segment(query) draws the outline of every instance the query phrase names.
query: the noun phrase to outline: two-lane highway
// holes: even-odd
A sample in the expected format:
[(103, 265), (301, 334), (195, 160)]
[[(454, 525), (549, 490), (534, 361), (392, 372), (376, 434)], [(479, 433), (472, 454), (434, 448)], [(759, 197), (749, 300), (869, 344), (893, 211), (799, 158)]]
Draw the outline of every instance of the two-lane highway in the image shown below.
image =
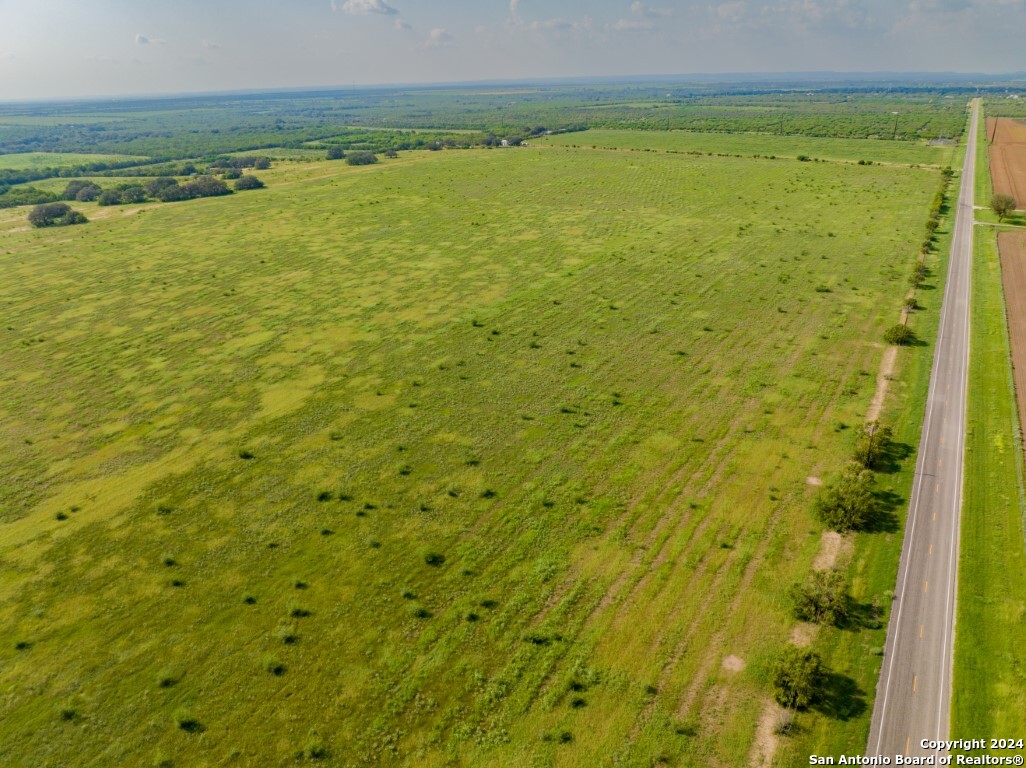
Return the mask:
[(866, 755), (924, 755), (936, 753), (920, 746), (923, 740), (948, 739), (959, 541), (959, 519), (961, 514), (969, 342), (969, 320), (974, 208), (974, 185), (979, 103), (974, 99), (970, 124), (939, 328), (914, 483), (906, 523), (903, 548)]

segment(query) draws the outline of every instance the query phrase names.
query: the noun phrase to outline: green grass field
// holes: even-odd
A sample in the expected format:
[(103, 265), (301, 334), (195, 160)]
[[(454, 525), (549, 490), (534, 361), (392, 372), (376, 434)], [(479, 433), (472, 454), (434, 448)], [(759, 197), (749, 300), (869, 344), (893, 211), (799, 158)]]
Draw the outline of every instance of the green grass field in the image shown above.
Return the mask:
[(0, 170), (17, 170), (68, 167), (91, 163), (104, 162), (126, 162), (136, 160), (144, 160), (145, 158), (128, 155), (60, 153), (34, 152), (15, 154), (0, 154)]
[[(23, 208), (0, 211), (4, 366), (0, 383), (0, 618), (9, 641), (0, 650), (0, 741), (11, 766), (293, 764), (298, 752), (332, 765), (743, 765), (769, 688), (767, 669), (793, 625), (786, 592), (810, 568), (822, 531), (809, 515), (809, 478), (838, 470), (874, 391), (883, 329), (895, 321), (938, 174), (936, 170), (551, 148), (521, 150), (420, 153), (360, 170), (335, 163), (286, 164), (262, 174), (270, 189), (215, 199), (103, 209), (81, 204), (90, 224), (54, 231), (28, 231)], [(859, 749), (873, 695), (864, 689), (865, 708), (840, 721), (813, 711), (801, 725), (836, 748)], [(860, 599), (883, 600), (894, 572), (859, 583)], [(833, 668), (859, 682), (870, 678), (877, 656), (846, 667)], [(844, 642), (875, 645), (879, 629)]]
[(940, 167), (950, 165), (955, 147), (931, 146), (924, 142), (872, 140), (745, 134), (705, 133), (681, 131), (642, 131), (593, 129), (585, 132), (560, 134), (534, 140), (556, 146), (577, 146), (587, 148), (613, 148), (692, 153), (735, 154), (747, 157), (758, 155), (794, 159), (801, 155), (823, 160), (856, 162), (863, 160), (879, 163), (932, 165)]

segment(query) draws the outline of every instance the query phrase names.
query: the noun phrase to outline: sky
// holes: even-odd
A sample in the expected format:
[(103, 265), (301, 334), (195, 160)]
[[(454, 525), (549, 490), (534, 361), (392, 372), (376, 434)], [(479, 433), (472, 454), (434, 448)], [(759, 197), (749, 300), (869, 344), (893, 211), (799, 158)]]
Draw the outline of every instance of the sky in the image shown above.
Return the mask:
[(1026, 0), (471, 0), (0, 0), (0, 101), (11, 100), (317, 86), (703, 73), (836, 71), (841, 72), (908, 71), (1012, 72), (1026, 70)]

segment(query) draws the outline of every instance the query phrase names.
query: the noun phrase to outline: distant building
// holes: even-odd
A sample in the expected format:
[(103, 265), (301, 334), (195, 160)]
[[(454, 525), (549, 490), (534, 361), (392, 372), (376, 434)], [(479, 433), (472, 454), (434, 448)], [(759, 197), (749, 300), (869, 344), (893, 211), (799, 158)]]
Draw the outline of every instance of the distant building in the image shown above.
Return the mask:
[(507, 147), (510, 145), (509, 144), (508, 140), (504, 139), (501, 142), (501, 146), (503, 147)]

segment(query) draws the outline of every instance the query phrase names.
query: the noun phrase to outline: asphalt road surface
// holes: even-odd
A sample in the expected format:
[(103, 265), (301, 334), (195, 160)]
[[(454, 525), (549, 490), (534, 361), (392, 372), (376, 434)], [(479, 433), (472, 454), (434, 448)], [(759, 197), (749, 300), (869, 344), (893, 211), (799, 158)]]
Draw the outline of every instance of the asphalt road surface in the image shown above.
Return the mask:
[(902, 552), (866, 755), (929, 755), (937, 752), (920, 747), (922, 739), (948, 740), (959, 543), (959, 520), (962, 504), (963, 466), (969, 345), (969, 307), (974, 209), (974, 187), (978, 101), (974, 100), (940, 321), (921, 441), (907, 519)]

